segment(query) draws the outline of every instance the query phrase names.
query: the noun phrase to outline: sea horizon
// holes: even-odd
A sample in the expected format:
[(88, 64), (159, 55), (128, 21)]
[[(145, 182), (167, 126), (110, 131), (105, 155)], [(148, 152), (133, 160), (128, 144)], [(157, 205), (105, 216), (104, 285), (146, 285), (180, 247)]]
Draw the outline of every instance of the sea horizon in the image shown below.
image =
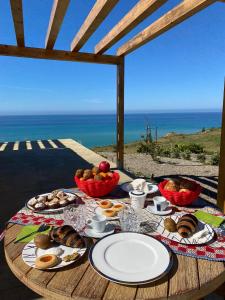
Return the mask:
[[(116, 143), (116, 113), (109, 114), (75, 114), (29, 115), (16, 115), (0, 116), (0, 142), (10, 142), (30, 140), (41, 140), (71, 138), (88, 147), (111, 145)], [(204, 128), (221, 127), (221, 112), (165, 112), (125, 113), (125, 143), (141, 140), (141, 136), (145, 135), (146, 126), (149, 125), (152, 130), (152, 135), (155, 139), (155, 132), (157, 127), (158, 138), (164, 136), (168, 133), (173, 132), (187, 134), (200, 131)]]

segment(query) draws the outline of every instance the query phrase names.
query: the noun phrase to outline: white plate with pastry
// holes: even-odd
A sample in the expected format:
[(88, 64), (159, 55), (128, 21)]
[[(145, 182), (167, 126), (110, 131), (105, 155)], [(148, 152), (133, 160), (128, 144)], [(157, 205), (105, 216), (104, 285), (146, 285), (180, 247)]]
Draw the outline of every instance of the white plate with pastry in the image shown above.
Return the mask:
[[(73, 248), (62, 245), (58, 245), (51, 247), (47, 249), (41, 249), (36, 247), (33, 240), (27, 244), (26, 244), (22, 252), (22, 258), (25, 263), (31, 267), (44, 270), (48, 270), (61, 268), (71, 264), (79, 259), (83, 256), (86, 251), (86, 248)], [(66, 257), (70, 261), (63, 261)], [(74, 256), (72, 257), (68, 257), (66, 256)]]
[(169, 239), (177, 242), (183, 244), (189, 244), (198, 245), (207, 243), (212, 240), (214, 236), (214, 232), (213, 228), (209, 225), (198, 220), (191, 214), (176, 214), (169, 217), (165, 217), (161, 218), (161, 220), (158, 224), (156, 231), (163, 236)]
[(134, 190), (135, 189), (140, 190), (148, 194), (150, 194), (154, 193), (158, 191), (158, 186), (154, 184), (147, 182), (143, 179), (136, 179), (130, 182), (127, 182), (120, 185), (121, 189), (129, 193), (129, 192)]
[(118, 212), (124, 209), (126, 206), (124, 203), (116, 201), (117, 200), (102, 200), (97, 202), (97, 206), (95, 210), (95, 213), (101, 215), (105, 215), (108, 221), (109, 220), (117, 220), (118, 218)]
[(41, 214), (45, 214), (58, 213), (63, 211), (64, 207), (68, 206), (68, 205), (76, 203), (77, 200), (80, 200), (80, 197), (78, 195), (60, 190), (55, 190), (54, 192), (48, 193), (38, 195), (30, 199), (26, 202), (26, 207), (34, 212), (40, 213)]
[(144, 284), (151, 282), (160, 278), (167, 273), (171, 266), (171, 256), (166, 247), (161, 242), (147, 235), (131, 232), (123, 232), (119, 233), (113, 234), (98, 240), (89, 252), (89, 259), (90, 263), (96, 272), (100, 274), (103, 277), (109, 280), (117, 283), (129, 285)]
[(30, 242), (26, 244), (22, 252), (22, 257), (25, 263), (31, 267), (43, 270), (56, 269), (66, 266), (76, 261), (82, 257), (85, 253), (87, 249), (86, 242), (70, 225), (65, 225), (60, 227), (52, 228), (49, 235), (43, 234), (39, 234)]

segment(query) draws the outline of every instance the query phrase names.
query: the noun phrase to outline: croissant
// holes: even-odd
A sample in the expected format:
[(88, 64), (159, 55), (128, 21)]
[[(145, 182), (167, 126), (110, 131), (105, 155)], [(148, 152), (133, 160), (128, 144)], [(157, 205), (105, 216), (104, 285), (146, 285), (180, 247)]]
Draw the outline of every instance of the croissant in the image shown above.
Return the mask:
[(52, 228), (50, 232), (50, 236), (52, 240), (59, 244), (74, 248), (81, 248), (85, 246), (84, 241), (81, 237), (72, 227), (68, 225), (66, 225), (56, 228)]
[(177, 224), (177, 230), (180, 235), (184, 238), (188, 238), (189, 237), (196, 232), (198, 224), (198, 221), (196, 217), (190, 214), (184, 214), (179, 220)]

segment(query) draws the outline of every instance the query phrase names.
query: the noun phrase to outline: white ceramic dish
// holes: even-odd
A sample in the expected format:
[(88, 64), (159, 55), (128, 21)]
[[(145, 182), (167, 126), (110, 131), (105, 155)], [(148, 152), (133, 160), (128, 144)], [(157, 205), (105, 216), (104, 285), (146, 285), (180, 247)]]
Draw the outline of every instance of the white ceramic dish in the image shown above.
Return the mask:
[[(164, 228), (164, 219), (166, 218), (162, 218), (157, 227), (156, 230), (159, 233), (163, 236), (169, 239), (173, 240), (182, 244), (194, 244), (192, 245), (204, 244), (208, 242), (213, 239), (214, 235), (214, 231), (211, 226), (200, 221), (198, 221), (198, 227), (196, 233), (194, 233), (191, 237), (187, 238), (183, 238), (178, 232), (170, 232)], [(176, 214), (172, 216), (171, 217), (176, 223), (183, 214)], [(202, 233), (204, 235), (201, 237)]]
[(158, 211), (156, 210), (154, 205), (148, 205), (146, 208), (149, 212), (156, 215), (160, 215), (162, 216), (166, 215), (171, 214), (172, 210), (171, 206), (167, 207), (164, 211)]
[[(97, 206), (95, 210), (95, 213), (101, 215), (103, 214), (104, 210), (107, 210), (105, 209), (104, 209), (99, 206)], [(118, 215), (117, 215), (113, 217), (107, 217), (107, 220), (111, 221), (114, 220), (118, 220)], [(115, 205), (116, 204), (123, 204), (125, 207), (126, 205), (125, 203), (114, 200), (110, 201)], [(111, 209), (110, 207), (109, 209)]]
[(60, 255), (57, 256), (62, 259), (65, 255), (70, 255), (76, 251), (80, 254), (78, 258), (74, 261), (66, 262), (62, 260), (59, 264), (53, 267), (47, 269), (45, 270), (56, 269), (61, 268), (71, 264), (75, 261), (79, 260), (85, 253), (87, 249), (86, 247), (84, 248), (73, 248), (62, 245), (59, 245), (45, 250), (36, 247), (33, 240), (24, 246), (22, 253), (22, 258), (24, 262), (28, 265), (33, 268), (37, 268), (35, 266), (35, 259), (39, 256), (41, 256), (47, 254), (52, 254), (52, 251), (57, 248), (59, 248), (64, 252)]
[[(147, 182), (147, 185), (143, 192), (148, 193), (146, 194), (150, 194), (154, 193), (158, 191), (158, 186)], [(120, 186), (122, 190), (125, 190), (123, 191), (130, 193), (128, 192), (133, 191), (133, 186), (132, 188), (131, 182), (127, 182), (120, 185)]]
[[(62, 210), (66, 207), (62, 207), (53, 209), (46, 209), (38, 211), (34, 209), (30, 204), (29, 206), (29, 201), (33, 199), (34, 199), (34, 197), (30, 199), (26, 202), (26, 207), (32, 211), (33, 211), (39, 214), (44, 214), (59, 213), (64, 211)], [(74, 195), (73, 193), (65, 192), (69, 197), (75, 196)], [(46, 196), (50, 194), (51, 193), (47, 193), (38, 195), (39, 196)], [(70, 205), (69, 203), (68, 205)]]
[(89, 226), (86, 227), (84, 231), (85, 236), (95, 238), (101, 238), (111, 234), (114, 233), (115, 227), (113, 224), (107, 224), (105, 228), (104, 232), (97, 232), (94, 230)]
[(161, 243), (155, 239), (147, 235), (131, 232), (123, 232), (119, 233), (113, 234), (99, 240), (93, 247), (89, 253), (89, 260), (93, 268), (102, 276), (114, 282), (131, 285), (144, 284), (156, 280), (165, 275), (171, 265), (171, 256), (166, 247)]

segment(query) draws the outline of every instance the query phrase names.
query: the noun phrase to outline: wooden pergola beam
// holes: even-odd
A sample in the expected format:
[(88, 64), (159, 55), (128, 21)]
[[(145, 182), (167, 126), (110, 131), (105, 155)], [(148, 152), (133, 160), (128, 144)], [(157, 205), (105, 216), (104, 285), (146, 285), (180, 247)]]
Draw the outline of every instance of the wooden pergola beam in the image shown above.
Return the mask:
[(24, 28), (23, 15), (23, 11), (22, 0), (10, 0), (11, 11), (13, 19), (15, 32), (16, 36), (17, 44), (19, 47), (23, 47), (25, 46), (24, 35)]
[(139, 33), (133, 38), (120, 47), (117, 51), (117, 55), (125, 55), (133, 51), (138, 48), (157, 37), (161, 34), (165, 32), (183, 21), (195, 14), (201, 10), (217, 1), (215, 0), (184, 0), (178, 5), (153, 23), (145, 29)]
[(65, 61), (78, 62), (94, 63), (103, 64), (107, 64), (116, 65), (121, 63), (122, 60), (123, 59), (117, 56), (107, 55), (98, 55), (87, 53), (74, 53), (69, 51), (57, 50), (50, 50), (46, 49), (38, 48), (25, 47), (25, 48), (14, 46), (4, 45), (0, 45), (0, 55), (5, 56), (11, 56), (29, 58), (45, 59)]
[(117, 152), (116, 150), (117, 158), (117, 168), (122, 170), (124, 167), (124, 59), (123, 59), (120, 64), (117, 65)]
[(87, 17), (79, 31), (74, 38), (71, 44), (71, 51), (75, 51), (76, 52), (80, 50), (90, 37), (104, 20), (118, 2), (120, 0), (97, 0), (95, 4)]
[(220, 155), (219, 170), (218, 185), (217, 204), (222, 210), (225, 214), (225, 80), (224, 83), (224, 91), (223, 102), (222, 121), (221, 133), (220, 150)]
[(141, 22), (159, 8), (168, 0), (140, 0), (114, 27), (96, 46), (95, 49), (95, 53), (98, 54), (102, 54), (129, 32)]
[(55, 43), (60, 29), (70, 1), (71, 0), (54, 0), (54, 1), (51, 12), (48, 28), (45, 41), (45, 48), (48, 49), (53, 49)]

